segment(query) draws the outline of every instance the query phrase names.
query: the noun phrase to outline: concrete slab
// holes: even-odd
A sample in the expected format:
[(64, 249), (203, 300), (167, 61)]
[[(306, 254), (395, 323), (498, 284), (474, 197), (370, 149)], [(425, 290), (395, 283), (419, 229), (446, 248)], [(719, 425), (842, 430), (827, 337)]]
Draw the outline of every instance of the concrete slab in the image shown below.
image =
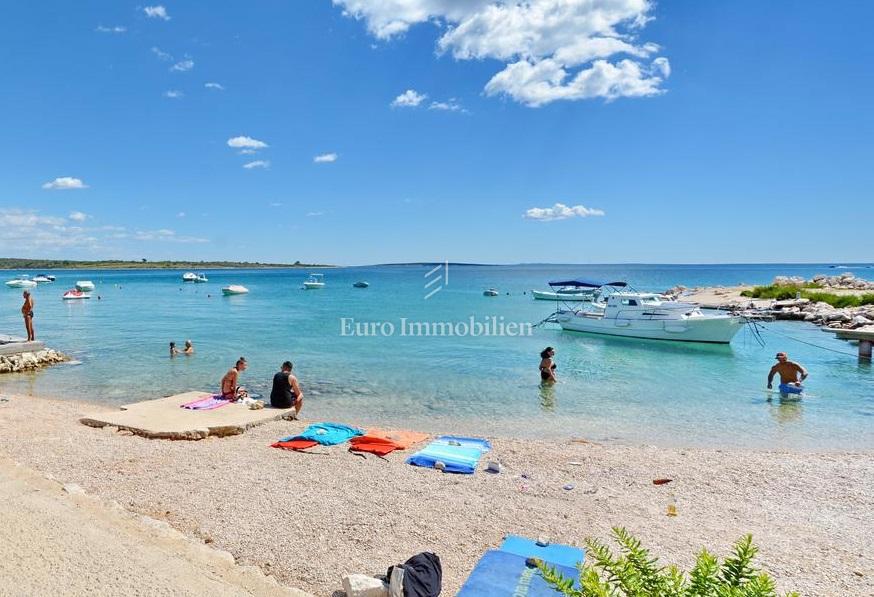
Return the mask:
[(18, 340), (20, 341), (0, 342), (0, 355), (6, 356), (24, 353), (27, 352), (37, 352), (45, 349), (44, 343), (39, 341), (34, 341)]
[(293, 415), (293, 409), (276, 409), (268, 406), (259, 410), (250, 410), (247, 406), (235, 403), (212, 410), (196, 411), (181, 408), (182, 404), (210, 396), (210, 392), (190, 391), (185, 393), (159, 399), (135, 403), (124, 406), (119, 411), (87, 415), (79, 420), (82, 424), (94, 427), (114, 426), (148, 438), (187, 440), (197, 440), (212, 436), (224, 436), (241, 434), (252, 427), (280, 419), (290, 419)]

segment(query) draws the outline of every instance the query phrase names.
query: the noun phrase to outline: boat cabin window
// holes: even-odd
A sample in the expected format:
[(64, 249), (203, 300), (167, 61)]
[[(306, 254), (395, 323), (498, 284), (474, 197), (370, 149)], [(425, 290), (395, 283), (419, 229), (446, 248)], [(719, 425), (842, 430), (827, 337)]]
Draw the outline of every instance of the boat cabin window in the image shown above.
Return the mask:
[(637, 300), (633, 299), (621, 299), (621, 304), (625, 306), (637, 306), (638, 304)]
[(657, 298), (653, 297), (644, 297), (642, 300), (643, 304), (658, 304), (659, 302)]

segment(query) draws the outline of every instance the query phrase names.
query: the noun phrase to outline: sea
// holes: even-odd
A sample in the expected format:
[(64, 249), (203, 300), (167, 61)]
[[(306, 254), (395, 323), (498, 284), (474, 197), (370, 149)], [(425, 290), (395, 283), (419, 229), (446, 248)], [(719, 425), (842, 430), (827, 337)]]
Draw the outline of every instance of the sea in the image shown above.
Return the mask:
[[(617, 338), (563, 331), (553, 324), (538, 325), (556, 308), (552, 302), (532, 300), (531, 289), (546, 289), (548, 280), (581, 277), (604, 281), (625, 280), (639, 290), (661, 291), (679, 284), (687, 287), (769, 283), (776, 275), (803, 276), (849, 272), (874, 280), (872, 264), (570, 265), (540, 264), (505, 266), (419, 264), (319, 269), (326, 284), (321, 290), (302, 290), (308, 271), (299, 269), (206, 270), (207, 284), (183, 283), (181, 270), (56, 270), (57, 281), (34, 289), (36, 337), (73, 358), (72, 362), (39, 371), (0, 376), (0, 392), (119, 405), (191, 390), (217, 390), (221, 376), (243, 355), (249, 362), (240, 382), (254, 392), (268, 394), (271, 379), (283, 361), (291, 360), (305, 394), (304, 418), (467, 434), (540, 439), (584, 439), (596, 442), (659, 446), (843, 451), (874, 448), (874, 370), (857, 359), (857, 348), (808, 323), (766, 322), (757, 334), (745, 327), (728, 346)], [(811, 371), (802, 400), (786, 400), (766, 389), (766, 378), (777, 351), (784, 351)], [(22, 335), (21, 290), (1, 288), (0, 293), (0, 333)], [(547, 346), (555, 347), (558, 383), (544, 388), (539, 379), (539, 352)], [(91, 300), (63, 301), (60, 296), (79, 280), (91, 280), (97, 285)], [(181, 346), (187, 338), (194, 342), (195, 355), (170, 357), (169, 341)], [(231, 284), (246, 285), (249, 294), (223, 297), (221, 287)], [(353, 288), (356, 281), (368, 281), (369, 288)], [(498, 290), (498, 296), (483, 296), (489, 287)]]

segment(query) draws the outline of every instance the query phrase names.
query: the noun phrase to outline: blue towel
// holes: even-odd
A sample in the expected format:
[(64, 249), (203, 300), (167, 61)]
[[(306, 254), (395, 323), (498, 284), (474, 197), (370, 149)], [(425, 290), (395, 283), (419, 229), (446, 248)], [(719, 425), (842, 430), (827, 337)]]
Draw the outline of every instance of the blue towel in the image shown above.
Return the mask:
[[(560, 595), (544, 581), (538, 569), (527, 567), (523, 556), (496, 550), (489, 550), (482, 557), (456, 596), (459, 597), (556, 597)], [(575, 568), (557, 565), (555, 569), (565, 577), (574, 579), (576, 587), (579, 579), (579, 571)]]
[(507, 535), (499, 550), (525, 557), (535, 557), (552, 564), (574, 568), (584, 559), (584, 551), (579, 548), (561, 544), (548, 544), (544, 546), (538, 545), (535, 540), (513, 535)]
[(490, 441), (483, 439), (449, 435), (440, 435), (431, 443), (440, 443), (452, 445), (459, 445), (466, 448), (478, 448), (483, 454), (491, 450)]
[(449, 445), (435, 440), (428, 444), (425, 448), (409, 457), (406, 462), (416, 466), (433, 468), (436, 462), (442, 462), (445, 466), (445, 471), (454, 473), (473, 474), (482, 455), (482, 451), (478, 448)]
[(353, 437), (364, 435), (364, 431), (360, 429), (341, 424), (326, 422), (312, 424), (307, 427), (303, 433), (295, 436), (289, 436), (280, 440), (280, 442), (289, 441), (296, 439), (304, 439), (314, 441), (322, 445), (336, 445), (347, 441)]

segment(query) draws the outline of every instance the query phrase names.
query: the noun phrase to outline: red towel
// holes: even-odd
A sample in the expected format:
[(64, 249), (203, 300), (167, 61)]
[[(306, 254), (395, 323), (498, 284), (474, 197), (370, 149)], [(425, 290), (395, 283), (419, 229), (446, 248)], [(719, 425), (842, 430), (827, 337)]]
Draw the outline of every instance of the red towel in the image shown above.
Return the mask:
[(383, 438), (365, 435), (365, 436), (354, 437), (350, 441), (350, 451), (367, 452), (375, 454), (380, 456), (384, 456), (396, 450), (404, 448), (394, 441)]
[(299, 439), (295, 439), (283, 442), (277, 442), (271, 445), (271, 447), (297, 451), (301, 451), (317, 445), (317, 442), (311, 440)]

